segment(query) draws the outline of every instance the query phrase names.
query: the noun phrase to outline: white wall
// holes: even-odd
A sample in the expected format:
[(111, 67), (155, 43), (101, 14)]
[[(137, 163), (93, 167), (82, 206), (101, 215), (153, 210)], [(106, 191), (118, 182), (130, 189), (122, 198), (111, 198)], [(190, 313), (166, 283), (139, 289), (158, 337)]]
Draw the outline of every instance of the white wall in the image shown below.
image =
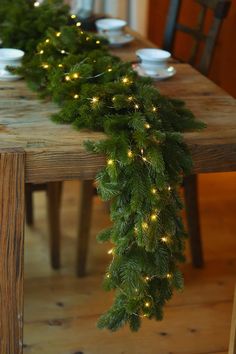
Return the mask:
[[(121, 18), (126, 19), (131, 27), (136, 30), (140, 33), (145, 36), (147, 32), (147, 24), (148, 12), (147, 14), (148, 6), (148, 0), (95, 0), (95, 12), (106, 13), (111, 14), (112, 16)], [(72, 11), (76, 13), (82, 4), (86, 7), (93, 1), (91, 0), (72, 0)]]

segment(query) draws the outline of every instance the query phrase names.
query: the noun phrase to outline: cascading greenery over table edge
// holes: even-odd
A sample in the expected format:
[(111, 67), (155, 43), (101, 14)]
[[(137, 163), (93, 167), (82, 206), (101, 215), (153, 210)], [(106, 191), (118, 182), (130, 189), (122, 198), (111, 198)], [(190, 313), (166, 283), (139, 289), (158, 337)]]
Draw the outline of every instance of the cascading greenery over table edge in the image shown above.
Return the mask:
[(128, 323), (133, 331), (139, 329), (142, 318), (162, 320), (163, 316), (163, 307), (172, 296), (174, 289), (183, 289), (183, 278), (178, 265), (184, 261), (184, 247), (186, 235), (180, 214), (182, 203), (179, 196), (179, 189), (182, 183), (183, 175), (190, 173), (192, 163), (190, 154), (184, 142), (182, 133), (203, 128), (204, 124), (196, 120), (193, 114), (185, 106), (184, 102), (163, 96), (153, 87), (150, 79), (138, 77), (130, 63), (124, 63), (118, 58), (109, 54), (106, 41), (90, 33), (83, 32), (75, 16), (69, 16), (68, 8), (62, 4), (62, 0), (45, 0), (41, 5), (30, 0), (4, 0), (0, 12), (0, 35), (5, 46), (23, 49), (27, 51), (23, 64), (16, 72), (23, 75), (30, 87), (38, 92), (41, 98), (49, 97), (60, 106), (59, 112), (52, 117), (53, 121), (64, 124), (72, 124), (77, 130), (86, 129), (105, 132), (107, 138), (98, 142), (88, 141), (84, 143), (88, 150), (96, 154), (105, 154), (107, 163), (105, 167), (98, 173), (96, 181), (99, 194), (103, 200), (111, 202), (111, 214), (112, 226), (99, 234), (97, 239), (101, 242), (110, 241), (113, 246), (109, 252), (111, 259), (104, 278), (104, 289), (115, 290), (115, 299), (113, 305), (98, 321), (98, 326), (114, 331)]

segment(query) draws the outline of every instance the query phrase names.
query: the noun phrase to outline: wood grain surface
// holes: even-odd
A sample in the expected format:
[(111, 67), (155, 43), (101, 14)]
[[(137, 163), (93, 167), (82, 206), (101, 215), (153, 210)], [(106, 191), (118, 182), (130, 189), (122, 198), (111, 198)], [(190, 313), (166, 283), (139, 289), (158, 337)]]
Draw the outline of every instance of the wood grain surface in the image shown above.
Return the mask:
[[(43, 102), (37, 99), (36, 94), (27, 89), (25, 81), (0, 83), (0, 147), (6, 146), (23, 148), (26, 153), (26, 181), (36, 183), (65, 180), (78, 178), (85, 179), (92, 179), (105, 163), (104, 157), (91, 154), (84, 149), (83, 142), (88, 139), (95, 140), (105, 138), (104, 134), (85, 131), (75, 131), (70, 125), (57, 125), (50, 121), (50, 115), (58, 110), (57, 106), (50, 102)], [(185, 133), (185, 139), (191, 151), (194, 162), (193, 172), (236, 171), (236, 104), (234, 99), (209, 80), (203, 76), (187, 64), (175, 64), (178, 73), (171, 79), (161, 82), (156, 82), (155, 86), (164, 94), (184, 99), (189, 107), (197, 117), (209, 125), (203, 132)], [(134, 48), (150, 46), (149, 42), (139, 40), (125, 49), (117, 49), (112, 52), (127, 60), (134, 58)]]
[(21, 150), (0, 150), (0, 354), (22, 354), (23, 334), (23, 260), (24, 238), (24, 187), (25, 183), (24, 176), (24, 152)]

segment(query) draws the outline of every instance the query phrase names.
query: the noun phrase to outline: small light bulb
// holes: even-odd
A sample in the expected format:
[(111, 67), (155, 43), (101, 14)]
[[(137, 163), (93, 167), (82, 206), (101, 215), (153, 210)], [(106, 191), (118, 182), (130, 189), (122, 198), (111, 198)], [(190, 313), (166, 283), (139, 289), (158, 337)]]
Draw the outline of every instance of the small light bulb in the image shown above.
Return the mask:
[(171, 187), (169, 185), (168, 187), (168, 191), (171, 191)]
[(124, 77), (123, 76), (122, 81), (124, 84), (128, 84), (129, 82), (129, 78), (128, 77)]
[(50, 41), (50, 39), (46, 39), (45, 42), (45, 43), (49, 43)]
[(166, 279), (171, 279), (172, 278), (172, 274), (168, 273), (167, 273), (166, 277), (168, 278)]
[(112, 72), (112, 68), (108, 68), (108, 72)]
[(152, 111), (155, 112), (157, 111), (157, 108), (154, 106), (153, 105)]
[(86, 41), (89, 41), (90, 39), (91, 38), (87, 36), (86, 39)]
[(45, 69), (48, 69), (49, 67), (49, 65), (48, 64), (44, 64), (41, 66)]
[(139, 105), (137, 104), (136, 103), (134, 107), (136, 108), (134, 109), (139, 109)]
[(131, 150), (130, 151), (129, 149), (127, 154), (129, 158), (133, 157), (133, 154)]
[(145, 281), (149, 281), (150, 279), (150, 277), (146, 276), (145, 279)]
[(157, 189), (156, 188), (152, 188), (151, 191), (152, 194), (156, 194), (157, 193)]
[(78, 79), (79, 78), (79, 74), (78, 73), (74, 73), (73, 76), (74, 79)]
[(161, 238), (162, 242), (167, 243), (168, 241), (168, 237), (165, 237), (165, 236)]
[(106, 278), (110, 278), (110, 274), (108, 274), (110, 273), (106, 274)]
[(135, 290), (136, 294), (138, 291), (137, 287)]
[(78, 93), (77, 95), (76, 93), (74, 96), (74, 99), (78, 99), (79, 97)]
[(74, 15), (73, 13), (71, 16), (72, 19), (75, 19), (76, 17), (75, 13)]
[(40, 4), (37, 0), (34, 4), (34, 7), (39, 7), (40, 5)]
[(93, 97), (92, 99), (92, 103), (95, 104), (97, 103), (99, 99), (97, 98), (99, 97)]
[(158, 220), (157, 219), (157, 215), (156, 214), (152, 214), (151, 216), (151, 220), (154, 221)]
[(100, 44), (100, 41), (98, 40), (97, 39), (96, 44)]
[(71, 79), (69, 75), (66, 75), (65, 78), (66, 81), (70, 81)]
[(149, 308), (150, 307), (150, 303), (148, 302), (146, 302), (145, 305), (145, 307)]
[(137, 234), (138, 232), (138, 228), (136, 226), (134, 229), (134, 233)]
[(108, 165), (111, 166), (114, 164), (114, 161), (111, 159), (110, 158), (107, 162)]
[(61, 54), (65, 54), (65, 50), (61, 50)]
[(150, 124), (147, 123), (144, 125), (146, 129), (150, 129)]
[(76, 25), (78, 27), (82, 26), (81, 25), (81, 22), (77, 22)]
[(110, 255), (114, 253), (114, 249), (110, 249), (108, 252), (109, 256)]
[(147, 158), (146, 157), (142, 157), (142, 160), (145, 162), (147, 162)]
[(44, 52), (44, 50), (40, 50), (39, 54), (43, 54)]
[(143, 230), (147, 230), (148, 228), (148, 224), (145, 222), (143, 222), (142, 225)]
[(56, 35), (58, 37), (62, 36), (61, 35), (61, 32), (57, 32)]
[(132, 101), (133, 99), (132, 95), (131, 97), (130, 95), (128, 98), (129, 101)]
[(58, 67), (62, 68), (63, 66), (63, 64), (58, 64)]
[(113, 103), (116, 99), (116, 98), (115, 95), (112, 99)]

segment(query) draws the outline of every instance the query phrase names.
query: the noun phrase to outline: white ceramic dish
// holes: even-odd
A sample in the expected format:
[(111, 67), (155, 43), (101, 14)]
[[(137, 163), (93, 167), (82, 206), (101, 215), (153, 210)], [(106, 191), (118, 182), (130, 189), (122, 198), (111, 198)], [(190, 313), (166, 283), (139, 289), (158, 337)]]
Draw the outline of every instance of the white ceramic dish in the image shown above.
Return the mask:
[(145, 49), (140, 49), (136, 51), (136, 55), (140, 61), (140, 67), (147, 73), (152, 76), (156, 75), (162, 70), (167, 68), (168, 64), (168, 60), (171, 56), (172, 55), (168, 52), (160, 49), (150, 48), (143, 48)]
[(121, 47), (133, 41), (134, 39), (135, 38), (131, 35), (127, 33), (128, 34), (124, 34), (118, 37), (111, 37), (107, 38), (109, 42), (110, 47)]
[(150, 75), (146, 72), (143, 69), (140, 65), (141, 64), (134, 64), (133, 67), (133, 69), (137, 72), (139, 76), (144, 77), (149, 77), (157, 81), (164, 80), (172, 77), (176, 74), (176, 70), (173, 66), (169, 66), (159, 71), (158, 74), (152, 75)]
[(19, 75), (15, 75), (11, 73), (7, 70), (7, 66), (16, 67), (20, 66), (21, 64), (22, 59), (25, 53), (21, 50), (9, 48), (1, 48), (0, 51), (0, 80), (5, 81), (12, 81), (17, 80), (21, 77)]
[(111, 37), (117, 36), (121, 36), (124, 31), (124, 29), (127, 24), (127, 22), (123, 20), (117, 19), (113, 18), (115, 19), (101, 19), (96, 21), (96, 26), (99, 34), (109, 36), (113, 36)]

